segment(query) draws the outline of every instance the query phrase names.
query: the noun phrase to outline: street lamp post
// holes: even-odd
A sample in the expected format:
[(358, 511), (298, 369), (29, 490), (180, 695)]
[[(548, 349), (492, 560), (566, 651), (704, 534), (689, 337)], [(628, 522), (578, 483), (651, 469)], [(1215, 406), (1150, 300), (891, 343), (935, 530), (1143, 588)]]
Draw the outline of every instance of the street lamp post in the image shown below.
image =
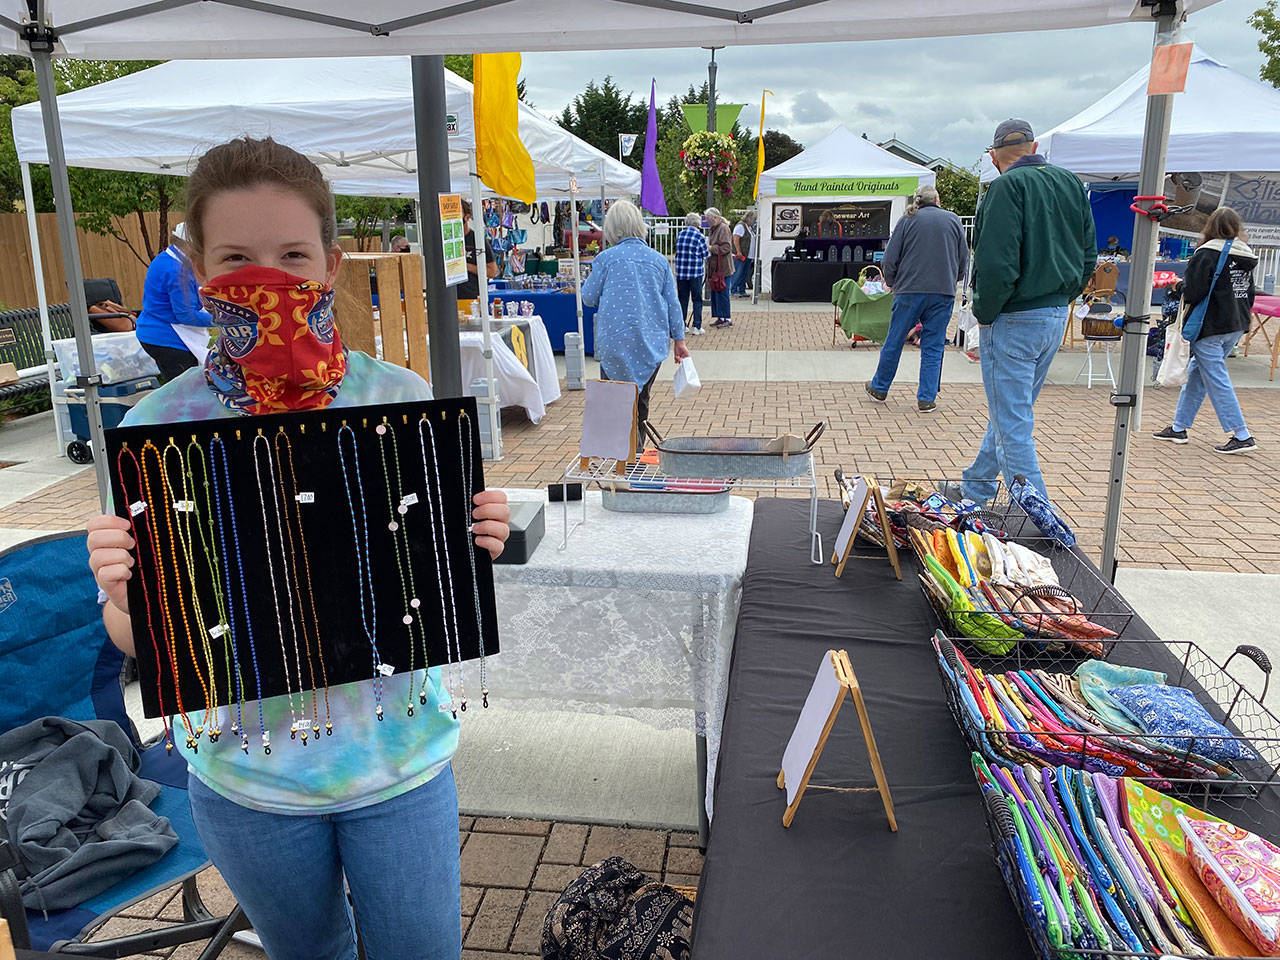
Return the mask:
[[(709, 78), (708, 93), (707, 128), (709, 132), (716, 132), (716, 83), (717, 65), (715, 61), (715, 51), (722, 48), (713, 46), (708, 48), (711, 54), (708, 69)], [(715, 203), (714, 191), (715, 179), (714, 164), (707, 174), (706, 197), (706, 207), (712, 207)]]

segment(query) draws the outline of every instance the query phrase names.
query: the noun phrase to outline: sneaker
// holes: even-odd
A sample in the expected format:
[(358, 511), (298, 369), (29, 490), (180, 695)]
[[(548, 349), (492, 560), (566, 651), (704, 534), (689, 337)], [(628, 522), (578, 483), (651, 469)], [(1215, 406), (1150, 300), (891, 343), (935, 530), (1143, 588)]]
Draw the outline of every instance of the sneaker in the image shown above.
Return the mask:
[(1232, 454), (1251, 451), (1255, 449), (1257, 445), (1255, 440), (1252, 436), (1245, 440), (1241, 440), (1233, 435), (1224, 444), (1215, 446), (1213, 449), (1217, 452), (1223, 454)]
[(701, 336), (706, 332), (700, 327), (694, 327), (691, 331), (692, 336)]
[(881, 392), (874, 389), (869, 382), (864, 385), (867, 395), (874, 401), (880, 403), (885, 403), (887, 399), (887, 393)]
[(937, 408), (937, 403), (934, 401), (918, 401), (918, 411), (922, 413), (929, 413), (934, 412)]
[(1170, 426), (1152, 436), (1156, 439), (1169, 441), (1178, 444), (1185, 444), (1189, 441), (1186, 430), (1175, 430)]
[(723, 328), (730, 325), (730, 321), (723, 318), (717, 318), (713, 320), (711, 325), (716, 328)]

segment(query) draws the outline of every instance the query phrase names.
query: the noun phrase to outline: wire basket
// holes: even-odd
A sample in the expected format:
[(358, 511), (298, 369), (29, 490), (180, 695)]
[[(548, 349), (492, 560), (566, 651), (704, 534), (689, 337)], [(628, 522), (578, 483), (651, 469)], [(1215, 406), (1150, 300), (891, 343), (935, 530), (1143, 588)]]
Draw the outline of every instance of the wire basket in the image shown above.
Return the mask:
[[(964, 513), (976, 515), (986, 523), (1002, 531), (1010, 538), (1020, 541), (1024, 538), (1043, 538), (1043, 534), (1022, 507), (1012, 496), (1006, 484), (1000, 478), (982, 482), (995, 485), (995, 495), (989, 500)], [(921, 479), (909, 478), (895, 480), (895, 488), (900, 481), (930, 493), (936, 492), (943, 496), (949, 493), (953, 495), (952, 499), (959, 498), (962, 482), (952, 479), (930, 477)], [(936, 510), (945, 522), (950, 523), (960, 512), (952, 507), (943, 505)], [(1071, 520), (1063, 514), (1064, 519), (1070, 526)]]
[[(1245, 644), (1240, 647), (1221, 665), (1195, 644), (1187, 641), (1117, 640), (1113, 645), (1109, 662), (1162, 670), (1169, 685), (1188, 688), (1212, 717), (1232, 732), (1230, 737), (1214, 737), (1198, 744), (1194, 736), (1160, 738), (1135, 734), (1083, 734), (1066, 736), (1038, 731), (1003, 732), (987, 721), (980, 727), (964, 702), (957, 679), (962, 670), (953, 640), (937, 636), (934, 644), (948, 707), (970, 747), (991, 762), (1006, 764), (1030, 762), (1038, 766), (1057, 765), (1127, 777), (1205, 808), (1212, 800), (1215, 806), (1241, 810), (1280, 782), (1280, 719), (1261, 702), (1268, 688), (1271, 665), (1263, 650)], [(989, 673), (1018, 670), (1028, 666), (1054, 673), (1052, 662), (1042, 659), (1029, 664), (1023, 656), (996, 657), (965, 654), (971, 666)], [(1265, 675), (1261, 696), (1255, 696), (1225, 670), (1237, 656), (1253, 661)], [(1152, 771), (1148, 775), (1115, 768), (1116, 754), (1137, 758)], [(1219, 754), (1236, 754), (1240, 759), (1209, 761), (1201, 753), (1209, 745)], [(1080, 661), (1063, 657), (1056, 662), (1066, 672), (1073, 671)]]
[[(1114, 588), (1100, 577), (1095, 568), (1073, 551), (1061, 547), (1055, 539), (1023, 537), (1015, 541), (1050, 560), (1059, 583), (1058, 587), (1019, 588), (1013, 592), (1015, 605), (1003, 601), (994, 588), (974, 610), (959, 606), (951, 597), (938, 591), (923, 573), (919, 576), (920, 586), (948, 636), (957, 638), (965, 647), (986, 654), (1019, 652), (1030, 660), (1043, 655), (1053, 660), (1064, 657), (1107, 659), (1114, 642), (1124, 636), (1137, 614)], [(1064, 612), (1036, 612), (1014, 609), (1017, 602), (1031, 601), (1025, 605), (1033, 611), (1037, 610), (1037, 599), (1051, 600), (1064, 606)], [(1018, 633), (1021, 637), (992, 637), (993, 620)], [(910, 545), (922, 570), (926, 569), (926, 561), (914, 536)], [(1084, 628), (1085, 623), (1101, 629), (1094, 631)], [(1082, 637), (1080, 633), (1093, 633), (1092, 637)]]

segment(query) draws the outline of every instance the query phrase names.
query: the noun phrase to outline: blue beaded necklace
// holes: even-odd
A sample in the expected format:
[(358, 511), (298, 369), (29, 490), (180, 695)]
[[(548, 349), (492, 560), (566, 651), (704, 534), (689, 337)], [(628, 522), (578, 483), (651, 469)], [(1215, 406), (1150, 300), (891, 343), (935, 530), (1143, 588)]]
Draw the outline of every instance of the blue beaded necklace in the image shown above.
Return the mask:
[[(360, 468), (358, 445), (354, 430), (344, 420), (338, 432), (338, 456), (351, 518), (357, 566), (361, 621), (372, 652), (373, 678), (377, 719), (382, 722), (384, 715), (382, 703), (383, 687), (383, 666), (376, 642), (376, 610), (369, 545), (368, 516)], [(351, 482), (343, 440), (344, 435), (350, 437), (355, 485), (358, 498), (353, 496)], [(357, 517), (357, 501), (359, 506), (359, 517)]]

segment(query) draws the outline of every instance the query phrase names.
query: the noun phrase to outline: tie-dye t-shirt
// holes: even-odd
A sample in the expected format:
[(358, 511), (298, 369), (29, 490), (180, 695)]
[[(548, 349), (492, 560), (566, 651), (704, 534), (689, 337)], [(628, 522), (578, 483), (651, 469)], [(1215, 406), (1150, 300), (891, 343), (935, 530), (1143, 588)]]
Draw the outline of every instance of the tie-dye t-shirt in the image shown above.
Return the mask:
[[(179, 718), (173, 717), (175, 749), (182, 750), (191, 772), (214, 791), (246, 807), (277, 813), (308, 814), (334, 813), (374, 804), (412, 790), (432, 779), (449, 763), (458, 742), (458, 721), (437, 706), (445, 698), (439, 667), (429, 670), (428, 701), (409, 718), (404, 707), (410, 676), (400, 673), (385, 681), (383, 722), (378, 722), (373, 709), (372, 679), (329, 688), (333, 736), (310, 737), (306, 746), (290, 737), (291, 715), (287, 696), (270, 697), (261, 703), (273, 750), (269, 757), (262, 750), (257, 701), (246, 702), (242, 711), (251, 743), (248, 755), (242, 751), (238, 737), (230, 735), (230, 710), (223, 708), (223, 737), (215, 745), (202, 736), (197, 753), (187, 749)], [(221, 403), (207, 384), (203, 369), (197, 366), (140, 400), (123, 420), (123, 425), (155, 424), (238, 416)], [(415, 373), (350, 350), (347, 371), (332, 408), (431, 399), (430, 386)]]

